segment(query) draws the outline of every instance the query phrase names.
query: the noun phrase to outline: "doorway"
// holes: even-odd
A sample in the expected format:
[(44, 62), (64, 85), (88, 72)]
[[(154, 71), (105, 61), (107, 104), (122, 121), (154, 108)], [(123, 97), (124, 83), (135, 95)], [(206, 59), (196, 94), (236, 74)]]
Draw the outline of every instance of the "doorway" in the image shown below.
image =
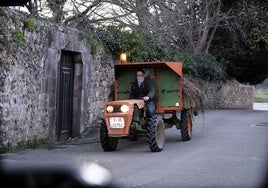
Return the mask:
[(73, 109), (72, 111), (73, 105), (73, 81), (74, 65), (73, 58), (72, 54), (65, 51), (62, 51), (59, 70), (59, 82), (58, 92), (59, 90), (58, 97), (58, 109), (57, 128), (56, 133), (57, 131), (57, 137), (58, 141), (67, 139), (71, 136), (72, 132), (72, 115)]

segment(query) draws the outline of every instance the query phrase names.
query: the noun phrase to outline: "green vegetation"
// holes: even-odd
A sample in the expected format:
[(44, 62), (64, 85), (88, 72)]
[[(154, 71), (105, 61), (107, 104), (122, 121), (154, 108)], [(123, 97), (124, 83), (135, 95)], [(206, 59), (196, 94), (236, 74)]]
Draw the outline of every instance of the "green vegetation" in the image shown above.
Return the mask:
[(267, 77), (268, 73), (268, 49), (263, 49), (261, 50), (254, 51), (246, 55), (238, 55), (234, 57), (229, 58), (230, 63), (228, 63), (228, 72), (232, 77), (236, 78), (239, 82), (244, 83), (248, 83), (253, 85), (262, 83)]
[(101, 54), (104, 50), (103, 44), (98, 41), (94, 40), (91, 42), (91, 48), (92, 54), (97, 55), (97, 54)]
[(45, 138), (37, 139), (39, 138), (35, 138), (33, 139), (28, 141), (24, 141), (20, 142), (15, 146), (13, 146), (10, 144), (9, 144), (6, 146), (1, 146), (0, 149), (0, 154), (3, 153), (12, 153), (20, 151), (27, 149), (36, 149), (43, 145), (51, 144), (52, 142), (49, 138)]
[(34, 51), (34, 57), (36, 57), (40, 58), (41, 56), (41, 52), (39, 50), (35, 50), (37, 51)]
[(194, 57), (195, 61), (197, 64), (197, 69), (199, 77), (203, 79), (204, 80), (208, 80), (225, 81), (230, 77), (227, 73), (226, 62), (222, 61), (218, 61), (215, 56), (208, 54), (200, 54), (202, 55), (197, 55)]
[(161, 44), (156, 43), (149, 37), (142, 35), (135, 30), (131, 31), (127, 31), (116, 27), (105, 27), (107, 28), (98, 29), (94, 30), (93, 34), (95, 39), (93, 43), (92, 48), (93, 53), (98, 53), (99, 49), (103, 50), (103, 46), (111, 52), (113, 56), (114, 60), (118, 60), (120, 53), (126, 53), (128, 61), (131, 62), (170, 61), (174, 61), (183, 62), (183, 72), (185, 73), (204, 80), (215, 81), (226, 81), (228, 77), (226, 70), (225, 63), (216, 60), (214, 56), (207, 54), (194, 55), (186, 53), (181, 52), (169, 46)]
[(26, 40), (23, 33), (17, 29), (13, 31), (13, 35), (14, 35), (16, 41), (20, 44), (24, 46), (28, 45), (27, 44)]
[(31, 18), (27, 18), (24, 22), (24, 27), (30, 31), (33, 31), (35, 27), (36, 23), (35, 19)]
[(268, 103), (268, 89), (256, 89), (254, 93), (254, 102), (259, 102)]

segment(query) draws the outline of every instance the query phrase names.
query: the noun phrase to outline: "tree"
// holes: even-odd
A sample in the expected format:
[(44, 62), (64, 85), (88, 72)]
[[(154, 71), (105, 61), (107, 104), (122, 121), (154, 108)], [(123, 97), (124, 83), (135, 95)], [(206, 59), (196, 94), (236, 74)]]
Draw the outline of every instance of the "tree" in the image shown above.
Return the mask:
[[(241, 70), (253, 71), (250, 69), (240, 67), (250, 67), (252, 65), (258, 66), (257, 59), (264, 59), (262, 58), (254, 58), (256, 54), (266, 57), (266, 52), (268, 44), (268, 26), (267, 22), (268, 18), (268, 2), (265, 0), (235, 0), (233, 1), (225, 0), (129, 0), (32, 0), (28, 7), (29, 11), (35, 15), (37, 11), (39, 15), (50, 16), (51, 12), (55, 21), (83, 29), (112, 25), (128, 30), (132, 30), (152, 39), (150, 42), (162, 46), (184, 53), (192, 54), (196, 56), (202, 54), (212, 54), (218, 58), (228, 62), (229, 69), (235, 72), (228, 71), (234, 76), (245, 72)], [(250, 66), (243, 65), (236, 63), (245, 58), (252, 59), (244, 62), (250, 62)], [(51, 11), (45, 12), (48, 7)], [(255, 78), (259, 81), (263, 78)], [(262, 73), (258, 75), (266, 75)], [(240, 80), (245, 78), (242, 76)]]
[[(30, 13), (31, 14), (35, 16), (39, 15), (38, 14), (38, 0), (31, 0), (25, 5), (28, 10)], [(40, 0), (39, 1), (40, 3)]]
[[(117, 6), (112, 11), (111, 17), (106, 17), (106, 21), (111, 20), (115, 23), (125, 27), (129, 27), (154, 38), (156, 43), (168, 45), (178, 49), (178, 50), (192, 52), (195, 54), (208, 53), (211, 43), (211, 42), (218, 27), (224, 19), (228, 19), (228, 12), (224, 13), (221, 10), (221, 0), (213, 0), (197, 1), (191, 0), (187, 1), (173, 0), (132, 0), (131, 2), (124, 0), (123, 1), (111, 0), (112, 1), (106, 2)], [(125, 15), (123, 16), (118, 15)]]
[(67, 0), (47, 0), (47, 4), (48, 6), (52, 12), (54, 18), (56, 22), (60, 22), (63, 21), (64, 17), (64, 13), (65, 14), (63, 10), (64, 8), (64, 6)]
[(211, 53), (229, 62), (228, 64), (228, 72), (234, 77), (241, 82), (253, 84), (260, 83), (268, 77), (268, 64), (267, 60), (268, 54), (268, 13), (268, 1), (256, 1), (238, 0), (231, 3), (228, 1), (224, 1), (222, 9), (224, 12), (232, 7), (231, 18), (224, 26), (218, 29), (213, 40), (212, 49)]

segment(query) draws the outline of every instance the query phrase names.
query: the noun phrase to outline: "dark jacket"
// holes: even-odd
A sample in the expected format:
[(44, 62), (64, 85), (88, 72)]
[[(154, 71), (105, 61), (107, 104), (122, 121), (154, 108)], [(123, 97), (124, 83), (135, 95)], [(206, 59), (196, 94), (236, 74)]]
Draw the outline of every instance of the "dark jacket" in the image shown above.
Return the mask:
[(155, 90), (153, 82), (147, 78), (145, 78), (144, 82), (142, 82), (139, 88), (137, 80), (132, 84), (130, 94), (130, 99), (140, 99), (145, 96), (148, 96), (150, 98), (149, 100), (155, 101), (156, 97), (155, 96)]

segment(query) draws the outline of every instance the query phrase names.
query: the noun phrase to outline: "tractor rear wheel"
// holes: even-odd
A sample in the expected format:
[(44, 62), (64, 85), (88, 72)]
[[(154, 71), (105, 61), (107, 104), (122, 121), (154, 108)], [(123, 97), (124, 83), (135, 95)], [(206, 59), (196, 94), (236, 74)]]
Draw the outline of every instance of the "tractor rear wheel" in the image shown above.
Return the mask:
[(104, 151), (115, 151), (117, 147), (118, 143), (118, 138), (110, 137), (108, 135), (108, 130), (106, 125), (105, 122), (102, 122), (100, 129), (100, 139), (102, 147)]
[(192, 134), (192, 120), (191, 115), (189, 111), (190, 110), (184, 110), (182, 111), (181, 112), (181, 136), (183, 141), (187, 141), (191, 140)]
[(164, 146), (165, 140), (165, 129), (163, 121), (161, 117), (159, 116), (152, 116), (154, 117), (150, 118), (147, 129), (147, 133), (149, 146), (151, 151), (153, 152), (157, 152), (162, 151)]

